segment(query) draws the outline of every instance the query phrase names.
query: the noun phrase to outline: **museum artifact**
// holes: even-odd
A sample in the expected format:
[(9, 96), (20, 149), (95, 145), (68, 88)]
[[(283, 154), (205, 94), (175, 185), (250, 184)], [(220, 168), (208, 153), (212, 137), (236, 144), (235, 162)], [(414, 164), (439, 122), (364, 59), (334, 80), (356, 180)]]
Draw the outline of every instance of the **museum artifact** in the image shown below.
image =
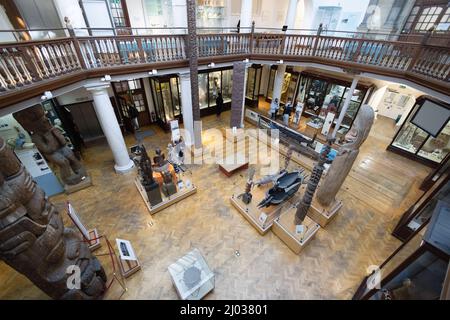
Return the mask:
[[(59, 213), (46, 197), (44, 192), (39, 188), (11, 150), (5, 144), (0, 137), (0, 259), (4, 261), (11, 267), (24, 275), (44, 292), (54, 299), (101, 299), (105, 291), (106, 275), (99, 261), (91, 253), (86, 242), (82, 241), (78, 231), (64, 227), (63, 221)], [(76, 267), (80, 269), (81, 281), (80, 288), (69, 286)]]
[(284, 202), (290, 198), (298, 191), (304, 180), (304, 176), (303, 176), (301, 171), (294, 171), (290, 173), (283, 169), (282, 171), (275, 181), (273, 187), (269, 189), (266, 193), (266, 198), (261, 201), (258, 205), (258, 208), (267, 207), (271, 205), (278, 205)]
[(294, 223), (298, 226), (302, 225), (307, 215), (308, 211), (311, 206), (314, 195), (319, 183), (323, 173), (325, 169), (324, 164), (326, 163), (328, 155), (331, 150), (331, 147), (335, 140), (333, 139), (328, 139), (328, 142), (322, 150), (320, 154), (319, 161), (315, 165), (313, 169), (312, 175), (308, 181), (306, 189), (302, 199), (298, 207), (295, 215), (295, 219)]
[(237, 196), (242, 198), (243, 203), (248, 205), (251, 202), (252, 198), (251, 189), (253, 185), (253, 178), (255, 173), (255, 169), (254, 168), (250, 168), (248, 171), (248, 177), (246, 185), (245, 191), (242, 195)]
[(36, 105), (27, 109), (17, 112), (13, 114), (14, 118), (21, 124), (23, 128), (29, 132), (33, 142), (41, 153), (51, 162), (57, 165), (60, 170), (60, 177), (64, 184), (71, 186), (79, 184), (86, 179), (87, 174), (85, 169), (81, 163), (76, 157), (73, 152), (67, 145), (66, 139), (59, 129), (55, 128), (49, 121), (45, 115), (42, 105)]
[(172, 173), (171, 175), (170, 171), (163, 171), (161, 172), (163, 179), (163, 181), (161, 189), (162, 189), (163, 194), (167, 197), (169, 197), (177, 193), (177, 189), (174, 183), (172, 177)]
[(183, 280), (187, 288), (191, 289), (197, 285), (200, 282), (201, 278), (201, 270), (194, 266), (192, 266), (185, 271), (183, 275)]
[(139, 171), (141, 178), (141, 183), (145, 190), (147, 194), (148, 200), (152, 206), (154, 206), (162, 202), (162, 199), (160, 191), (159, 184), (154, 180), (152, 166), (150, 158), (148, 156), (145, 146), (141, 144), (140, 148), (140, 154)]
[(328, 171), (327, 175), (317, 193), (316, 198), (319, 204), (327, 208), (335, 202), (335, 197), (351, 169), (359, 153), (360, 146), (364, 143), (368, 136), (374, 121), (374, 110), (368, 105), (363, 105), (360, 110), (351, 129), (346, 136), (347, 143), (346, 143), (340, 147), (337, 155), (333, 161)]
[(161, 149), (157, 148), (155, 151), (156, 155), (154, 156), (153, 161), (156, 167), (161, 167), (165, 166), (168, 162), (165, 158), (165, 154), (163, 153), (162, 153)]

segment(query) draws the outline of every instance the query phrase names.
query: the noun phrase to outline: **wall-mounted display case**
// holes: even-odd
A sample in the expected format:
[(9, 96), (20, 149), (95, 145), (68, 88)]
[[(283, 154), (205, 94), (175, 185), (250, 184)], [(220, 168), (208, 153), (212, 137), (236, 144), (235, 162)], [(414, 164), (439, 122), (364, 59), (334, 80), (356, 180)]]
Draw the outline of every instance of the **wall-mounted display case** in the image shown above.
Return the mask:
[(174, 75), (166, 75), (168, 76), (154, 77), (150, 78), (150, 81), (152, 93), (153, 103), (155, 107), (156, 118), (159, 125), (165, 130), (170, 130), (170, 121), (177, 119), (177, 120), (181, 120), (181, 108), (180, 85), (178, 76)]
[(232, 88), (233, 80), (232, 82), (233, 69), (229, 67), (225, 68), (203, 70), (199, 71), (199, 100), (201, 116), (211, 115), (216, 112), (216, 99), (219, 92), (222, 92), (222, 96), (224, 104), (223, 111), (227, 110), (231, 108)]
[(246, 88), (245, 105), (251, 107), (258, 107), (259, 96), (261, 81), (262, 69), (262, 65), (257, 64), (253, 64), (252, 66), (248, 68), (247, 84)]
[[(442, 110), (450, 110), (450, 105), (449, 105), (430, 97), (420, 97), (417, 101), (406, 120), (398, 131), (388, 149), (390, 151), (395, 152), (435, 168), (439, 166), (450, 152), (450, 117), (442, 113), (432, 111), (433, 106)], [(434, 123), (444, 123), (444, 126), (439, 125), (440, 129), (434, 132), (434, 137), (430, 132)], [(422, 117), (422, 113), (430, 115), (428, 119), (417, 119)], [(422, 112), (424, 108), (430, 108), (430, 112)]]
[[(280, 104), (283, 105), (287, 103), (288, 99), (292, 99), (292, 101), (295, 101), (295, 95), (297, 90), (299, 77), (300, 73), (295, 71), (291, 67), (287, 67), (284, 77), (284, 80), (281, 93)], [(274, 85), (275, 78), (278, 67), (277, 65), (272, 65), (270, 69), (268, 85), (267, 92), (266, 101), (271, 102), (273, 93)]]
[(446, 289), (445, 285), (450, 255), (450, 205), (445, 202), (438, 202), (433, 212), (431, 220), (425, 233), (419, 231), (409, 240), (403, 244), (381, 265), (379, 270), (375, 270), (372, 274), (364, 279), (354, 296), (353, 299), (374, 300), (439, 300)]

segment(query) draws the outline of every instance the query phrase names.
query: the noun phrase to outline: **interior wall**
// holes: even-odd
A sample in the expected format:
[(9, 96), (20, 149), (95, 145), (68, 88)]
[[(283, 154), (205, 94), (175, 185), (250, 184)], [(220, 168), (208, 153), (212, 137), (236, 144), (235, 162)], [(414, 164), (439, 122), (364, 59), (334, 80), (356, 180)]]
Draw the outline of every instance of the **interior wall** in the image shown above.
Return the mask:
[[(78, 0), (54, 0), (55, 7), (58, 13), (61, 23), (64, 27), (65, 25), (64, 17), (68, 17), (73, 28), (87, 28), (87, 26), (83, 14), (82, 10), (79, 4)], [(89, 35), (87, 30), (76, 30), (76, 35), (83, 36)]]

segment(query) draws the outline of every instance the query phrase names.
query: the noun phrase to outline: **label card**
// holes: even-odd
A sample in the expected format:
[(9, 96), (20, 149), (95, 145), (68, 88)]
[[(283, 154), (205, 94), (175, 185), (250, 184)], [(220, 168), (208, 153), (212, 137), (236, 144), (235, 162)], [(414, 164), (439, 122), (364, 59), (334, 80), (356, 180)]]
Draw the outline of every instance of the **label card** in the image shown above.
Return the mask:
[(268, 218), (267, 214), (263, 213), (261, 213), (261, 215), (259, 217), (259, 221), (264, 225)]
[(303, 234), (305, 229), (304, 225), (297, 225), (296, 228), (296, 234), (299, 235)]

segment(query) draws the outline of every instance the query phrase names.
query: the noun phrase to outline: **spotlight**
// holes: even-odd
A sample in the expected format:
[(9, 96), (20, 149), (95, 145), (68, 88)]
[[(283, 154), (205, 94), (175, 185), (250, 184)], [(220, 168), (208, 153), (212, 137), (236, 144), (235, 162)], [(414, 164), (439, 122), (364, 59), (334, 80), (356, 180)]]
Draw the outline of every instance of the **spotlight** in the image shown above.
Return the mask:
[(154, 69), (148, 73), (150, 74), (148, 75), (155, 75), (159, 72), (155, 69)]
[(45, 91), (43, 96), (41, 96), (41, 100), (43, 101), (48, 100), (53, 98), (53, 94), (49, 91)]
[(247, 58), (242, 61), (245, 63), (249, 63), (249, 59)]
[(213, 62), (209, 64), (208, 67), (211, 68), (215, 67), (215, 63)]
[(276, 63), (281, 64), (285, 63), (284, 62), (283, 60), (280, 60)]

